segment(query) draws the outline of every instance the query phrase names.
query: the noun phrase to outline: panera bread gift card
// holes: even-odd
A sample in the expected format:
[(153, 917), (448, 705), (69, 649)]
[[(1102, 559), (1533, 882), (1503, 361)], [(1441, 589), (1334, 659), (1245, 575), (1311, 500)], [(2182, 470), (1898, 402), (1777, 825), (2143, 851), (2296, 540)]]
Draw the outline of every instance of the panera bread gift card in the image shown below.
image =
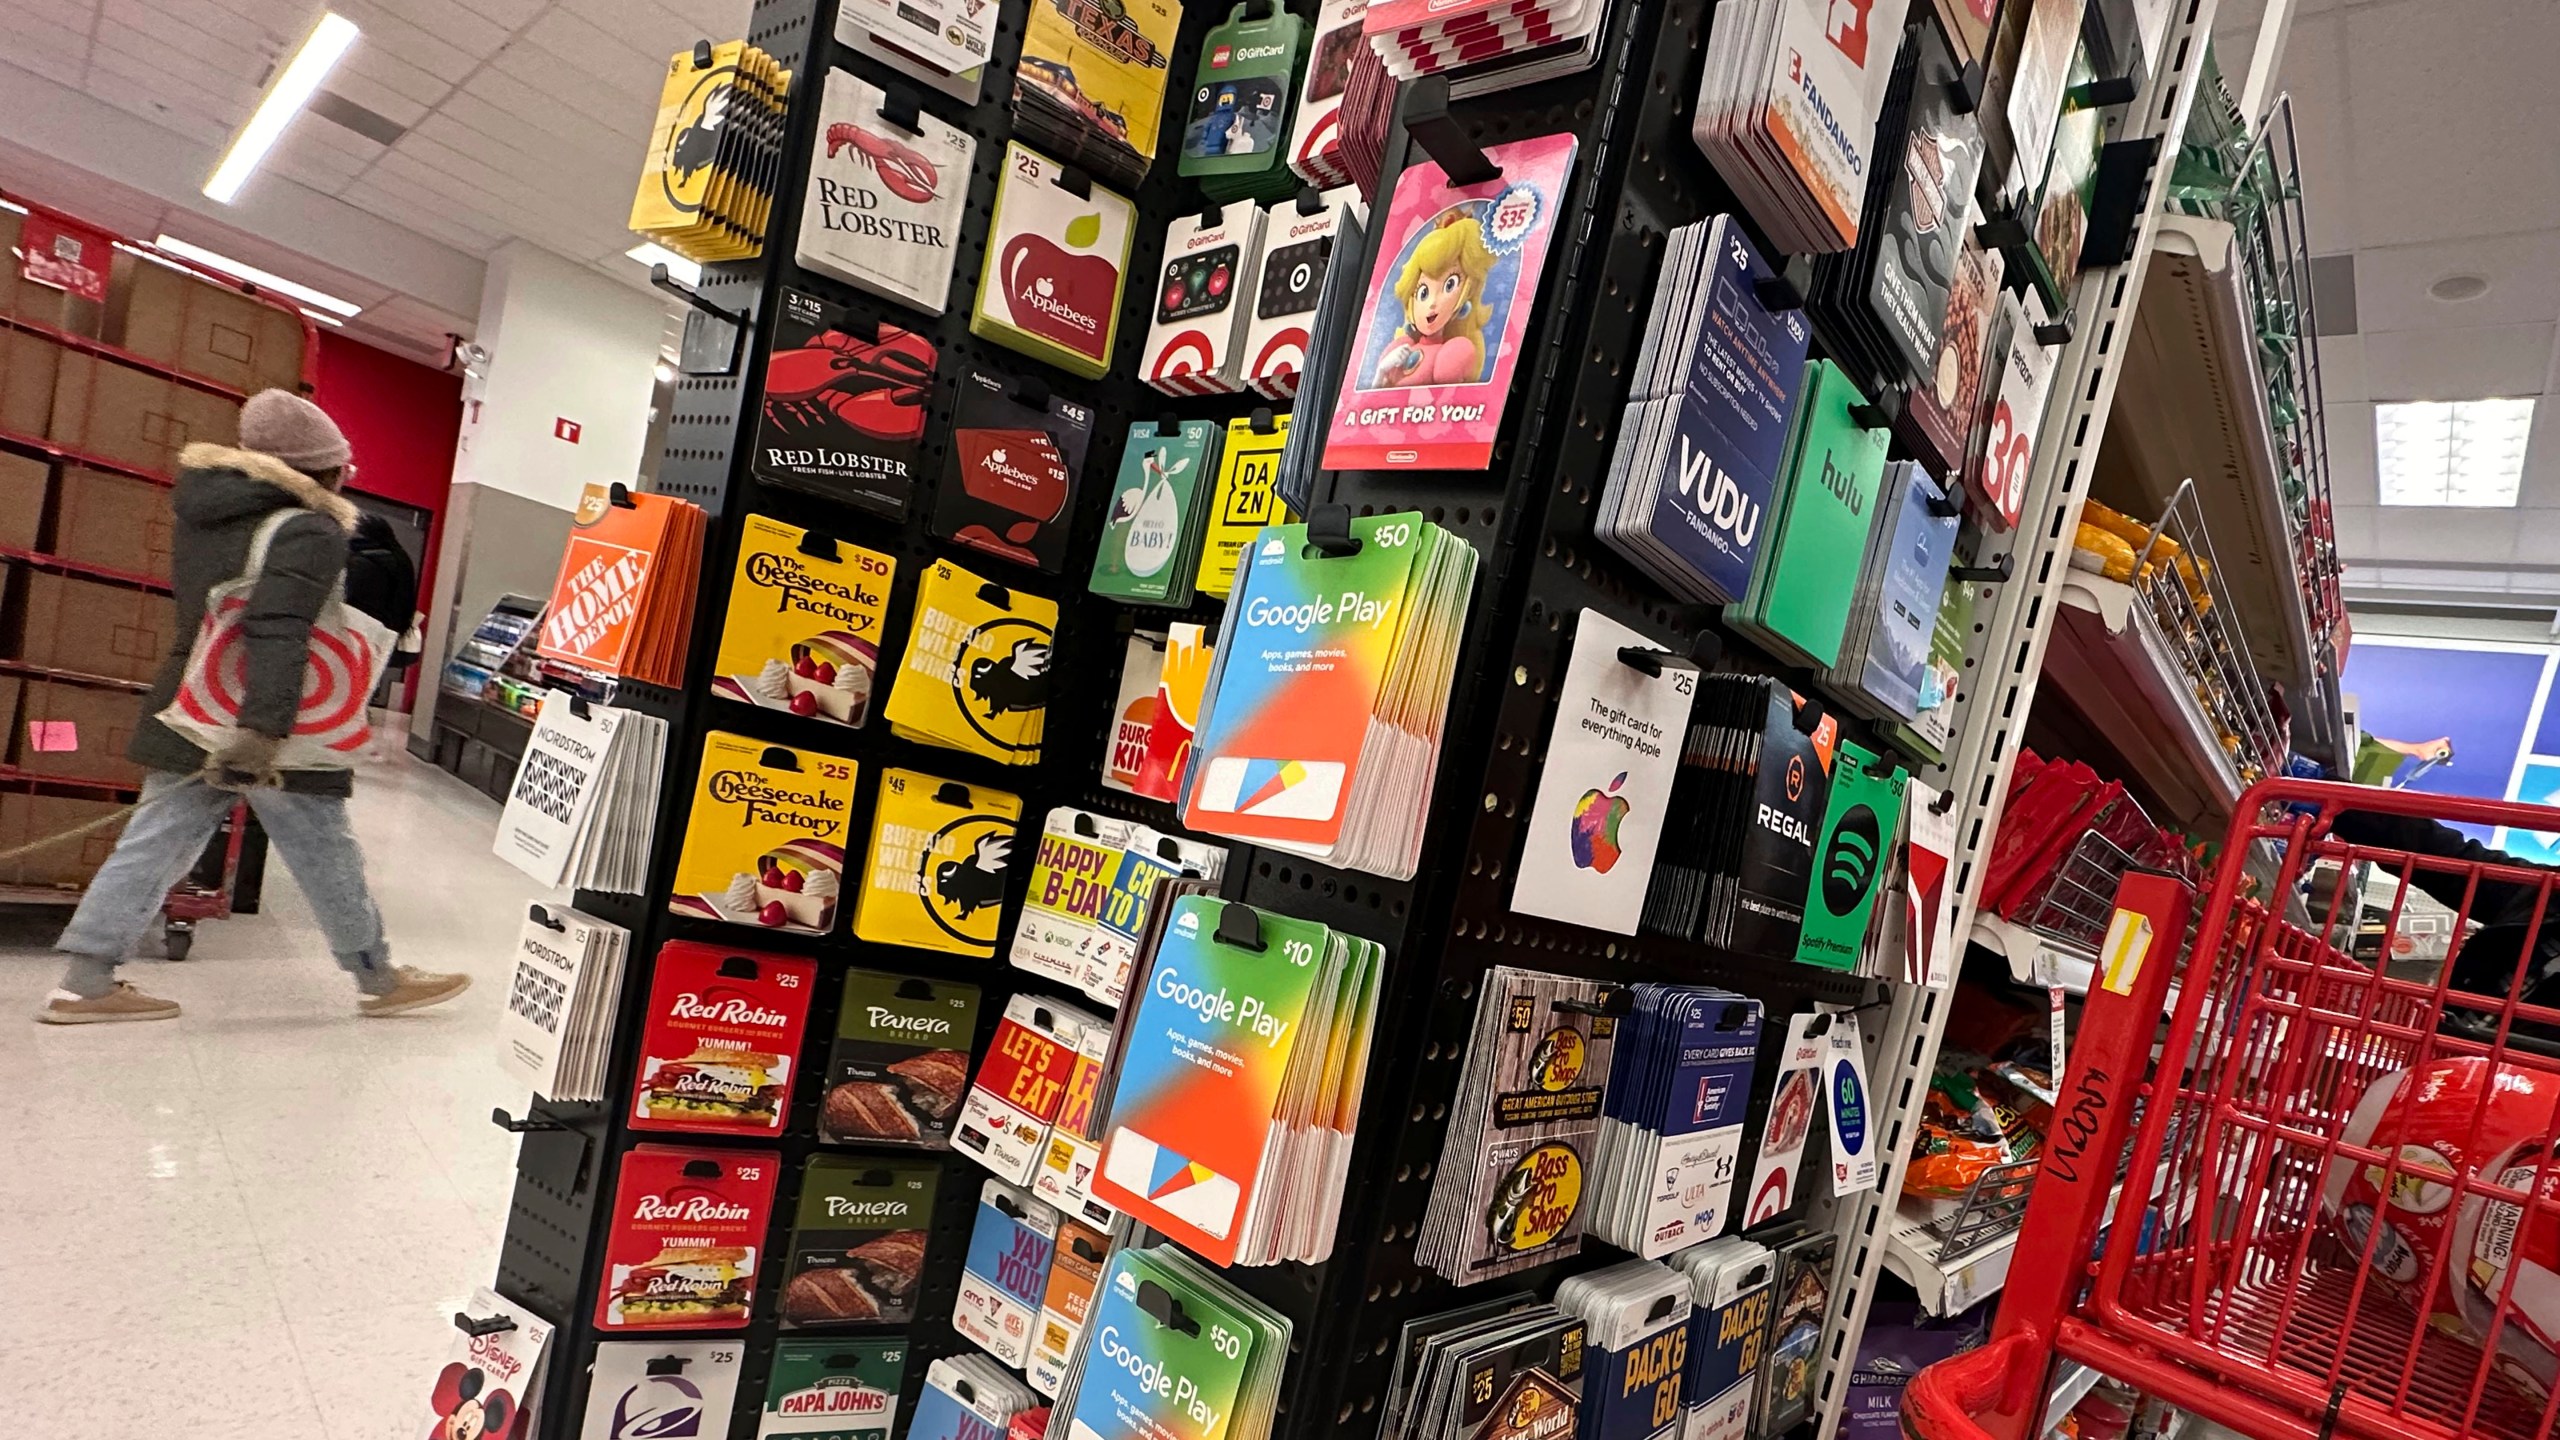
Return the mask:
[(818, 1129), (822, 1140), (839, 1143), (903, 1145), (929, 1149), (948, 1149), (951, 1124), (967, 1089), (980, 993), (975, 985), (854, 969), (846, 973)]
[(912, 1319), (929, 1240), (939, 1168), (933, 1161), (892, 1162), (866, 1157), (823, 1155), (811, 1159), (805, 1172), (789, 1248), (780, 1306), (783, 1323), (793, 1327), (873, 1322), (902, 1323)]

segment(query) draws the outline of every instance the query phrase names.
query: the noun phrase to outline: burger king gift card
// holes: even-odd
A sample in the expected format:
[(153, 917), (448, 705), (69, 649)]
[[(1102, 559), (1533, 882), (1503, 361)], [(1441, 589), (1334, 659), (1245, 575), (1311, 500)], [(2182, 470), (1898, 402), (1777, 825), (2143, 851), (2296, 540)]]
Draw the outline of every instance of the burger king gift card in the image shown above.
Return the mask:
[(723, 698), (856, 728), (866, 720), (874, 693), (880, 635), (895, 563), (885, 555), (758, 515), (745, 519), (712, 689)]
[(659, 951), (642, 1042), (631, 1124), (640, 1128), (767, 1136), (782, 1134), (816, 971), (815, 961), (726, 950), (693, 942), (672, 941)]
[(779, 1167), (775, 1153), (639, 1145), (622, 1156), (606, 1252), (606, 1277), (598, 1298), (595, 1325), (601, 1329), (675, 1328), (693, 1330), (736, 1329), (747, 1325)]
[(687, 818), (669, 910), (675, 914), (770, 930), (824, 935), (835, 928), (856, 767), (853, 761), (715, 731), (706, 736), (693, 804)]
[(1015, 142), (1008, 142), (998, 183), (994, 213), (970, 323), (970, 332), (1089, 379), (1109, 372), (1131, 243), (1134, 209), (1126, 198), (1095, 184), (1089, 176)]

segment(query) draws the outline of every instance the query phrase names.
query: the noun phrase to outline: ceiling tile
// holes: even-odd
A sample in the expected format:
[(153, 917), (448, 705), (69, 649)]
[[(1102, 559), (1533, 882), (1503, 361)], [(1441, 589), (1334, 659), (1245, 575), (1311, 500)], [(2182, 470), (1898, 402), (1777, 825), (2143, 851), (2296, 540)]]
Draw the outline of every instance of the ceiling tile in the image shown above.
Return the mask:
[(2341, 504), (2333, 507), (2333, 526), (2340, 554), (2350, 560), (2363, 560), (2373, 558), (2376, 513), (2371, 507), (2349, 506)]
[(2552, 57), (2560, 54), (2560, 7), (2528, 0), (2403, 0), (2354, 8), (2340, 15), (2346, 34), (2348, 114), (2355, 174), (2347, 183), (2355, 199), (2355, 241), (2364, 246), (2560, 228), (2560, 147), (2547, 131), (2519, 133), (2519, 122), (2543, 115)]
[(667, 57), (676, 47), (642, 49), (623, 35), (557, 5), (524, 31), (522, 42), (536, 45), (560, 58), (565, 65), (618, 87), (642, 93), (654, 103)]
[(187, 94), (198, 111), (245, 120), (262, 93), (254, 72), (238, 69), (222, 58), (232, 53), (226, 48), (206, 55), (185, 42), (189, 33), (176, 26), (164, 26), (160, 34), (147, 33), (113, 18), (102, 17), (94, 32), (93, 65), (104, 64), (112, 57), (133, 66), (118, 71), (138, 78), (155, 75)]
[(572, 111), (554, 105), (538, 126), (520, 113), (512, 113), (480, 94), (482, 88), (515, 84), (505, 77), (484, 73), (439, 108), (439, 116), (519, 152), (579, 165), (595, 165), (610, 169), (628, 167), (636, 176), (637, 158), (645, 146), (645, 136), (638, 140), (610, 131)]
[(2359, 192), (2350, 130), (2343, 22), (2338, 17), (2297, 18), (2289, 33), (2280, 76), (2282, 89), (2290, 98), (2299, 164), (2302, 171), (2306, 229), (2314, 250), (2324, 253), (2341, 251), (2361, 242), (2355, 222), (2355, 199)]
[(75, 73), (85, 62), (90, 47), (86, 27), (72, 28), (46, 16), (0, 8), (0, 56), (37, 73)]
[(100, 11), (101, 22), (124, 25), (181, 46), (192, 56), (230, 71), (254, 87), (262, 84), (266, 73), (289, 43), (284, 36), (236, 12), (202, 0), (105, 0)]
[(2387, 562), (2506, 562), (2514, 557), (2521, 517), (2516, 510), (2439, 507), (2388, 507), (2376, 512), (2375, 557)]
[(2365, 367), (2364, 338), (2360, 335), (2335, 335), (2320, 338), (2317, 343), (2323, 395), (2330, 404), (2363, 400), (2370, 396)]
[(83, 88), (91, 95), (211, 148), (226, 144), (234, 122), (196, 109), (194, 102), (176, 94), (141, 67), (103, 52), (93, 59)]
[(2554, 326), (2548, 323), (2449, 330), (2400, 331), (2363, 336), (2368, 393), (2378, 400), (2446, 400), (2537, 395), (2543, 393), (2551, 363)]
[(637, 93), (562, 67), (564, 63), (548, 51), (528, 43), (517, 43), (502, 51), (492, 63), (492, 68), (602, 125), (614, 133), (634, 133), (641, 137), (635, 144), (645, 149), (647, 131), (656, 113), (657, 97), (655, 84), (645, 93)]
[[(2357, 297), (2362, 329), (2367, 332), (2472, 326), (2560, 320), (2560, 229), (2536, 232), (2368, 249), (2357, 256)], [(2477, 298), (2459, 302), (2440, 301), (2427, 292), (2432, 284), (2451, 275), (2473, 275), (2489, 281), (2490, 289)]]
[(388, 13), (401, 27), (428, 34), (467, 54), (481, 59), (494, 52), (516, 27), (445, 0), (371, 0), (380, 10)]
[(490, 20), (511, 31), (519, 29), (533, 20), (550, 4), (552, 0), (451, 0), (452, 3)]
[[(395, 177), (384, 177), (377, 166), (343, 192), (340, 198), (363, 209), (483, 259), (503, 241), (506, 232), (499, 228), (482, 228), (483, 217), (467, 217), (460, 209), (441, 203), (441, 196), (421, 199), (414, 189)], [(488, 220), (485, 225), (496, 227), (500, 222)]]
[(2521, 561), (2546, 567), (2560, 564), (2560, 509), (2547, 509), (2526, 512), (2518, 518), (2518, 534), (2516, 557)]
[[(499, 31), (482, 50), (471, 50), (398, 17), (381, 0), (338, 0), (344, 14), (359, 25), (363, 33), (358, 45), (378, 45), (406, 61), (451, 83), (458, 83), (506, 37)], [(475, 36), (489, 32), (475, 31)]]
[(410, 60), (385, 43), (378, 43), (369, 35), (359, 39), (340, 66), (331, 83), (334, 89), (359, 78), (400, 96), (415, 105), (434, 105), (451, 92), (455, 82)]

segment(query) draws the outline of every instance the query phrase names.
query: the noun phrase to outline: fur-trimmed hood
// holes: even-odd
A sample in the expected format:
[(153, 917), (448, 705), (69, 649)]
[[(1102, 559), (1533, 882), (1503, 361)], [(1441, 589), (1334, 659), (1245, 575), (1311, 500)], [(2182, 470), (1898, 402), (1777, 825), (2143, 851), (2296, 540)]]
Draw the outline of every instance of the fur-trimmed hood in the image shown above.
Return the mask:
[[(180, 456), (181, 472), (230, 472), (284, 493), (301, 507), (327, 517), (343, 531), (353, 533), (361, 513), (351, 501), (327, 489), (274, 456), (262, 452), (203, 442), (186, 445)], [(208, 497), (218, 509), (232, 510), (240, 497)], [(183, 493), (178, 504), (182, 514), (191, 507)], [(273, 505), (258, 505), (260, 510), (272, 510)]]

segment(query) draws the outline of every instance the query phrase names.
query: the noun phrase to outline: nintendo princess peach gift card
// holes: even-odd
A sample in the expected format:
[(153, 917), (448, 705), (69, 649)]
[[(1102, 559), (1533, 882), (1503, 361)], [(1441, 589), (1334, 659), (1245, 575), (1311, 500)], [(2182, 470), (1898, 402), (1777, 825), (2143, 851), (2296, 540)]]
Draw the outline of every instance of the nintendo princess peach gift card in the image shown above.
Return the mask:
[(1496, 146), (1486, 152), (1500, 175), (1471, 185), (1453, 186), (1439, 165), (1419, 156), (1399, 176), (1387, 216), (1355, 357), (1341, 385), (1322, 463), (1325, 468), (1479, 469), (1488, 464), (1576, 150), (1574, 135), (1541, 136)]

